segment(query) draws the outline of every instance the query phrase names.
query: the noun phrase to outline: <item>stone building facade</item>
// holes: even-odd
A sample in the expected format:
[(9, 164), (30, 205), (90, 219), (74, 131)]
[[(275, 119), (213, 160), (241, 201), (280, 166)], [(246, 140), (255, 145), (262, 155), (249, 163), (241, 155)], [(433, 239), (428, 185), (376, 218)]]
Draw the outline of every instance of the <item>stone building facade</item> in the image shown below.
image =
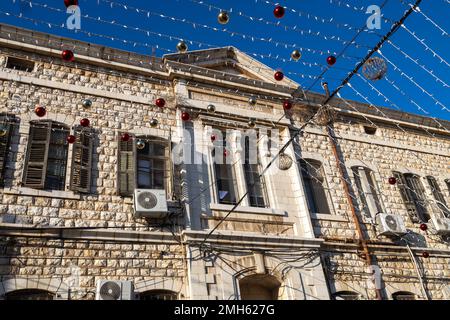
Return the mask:
[[(278, 83), (273, 78), (274, 71), (232, 47), (167, 55), (162, 58), (150, 57), (8, 26), (0, 25), (0, 107), (2, 179), (0, 214), (0, 299), (96, 299), (99, 281), (132, 281), (134, 298), (147, 299), (409, 299), (450, 299), (450, 236), (436, 228), (435, 219), (449, 217), (450, 191), (450, 123), (335, 98), (327, 108), (320, 107), (325, 97), (320, 94), (299, 92), (297, 84), (286, 78)], [(159, 217), (142, 217), (136, 213), (133, 195), (135, 189), (164, 189), (169, 213)], [(398, 235), (380, 235), (381, 219), (387, 213), (405, 224), (405, 231)], [(61, 59), (61, 50), (71, 50), (76, 54), (74, 62)], [(254, 146), (257, 162), (253, 165), (246, 160), (250, 144)], [(328, 117), (325, 122), (310, 118), (316, 111)], [(46, 114), (39, 118), (35, 112), (36, 105), (45, 107)], [(212, 161), (222, 152), (226, 163), (217, 165)], [(88, 129), (78, 126), (82, 118), (90, 119)], [(248, 140), (250, 129), (257, 132), (257, 140)], [(294, 101), (292, 109), (283, 108), (284, 101)], [(220, 143), (224, 131), (228, 143), (224, 148)], [(75, 135), (75, 143), (66, 143), (67, 135)], [(164, 108), (155, 104), (156, 99), (165, 99)], [(308, 126), (297, 136), (297, 131), (306, 121)], [(292, 139), (285, 151), (280, 148)]]

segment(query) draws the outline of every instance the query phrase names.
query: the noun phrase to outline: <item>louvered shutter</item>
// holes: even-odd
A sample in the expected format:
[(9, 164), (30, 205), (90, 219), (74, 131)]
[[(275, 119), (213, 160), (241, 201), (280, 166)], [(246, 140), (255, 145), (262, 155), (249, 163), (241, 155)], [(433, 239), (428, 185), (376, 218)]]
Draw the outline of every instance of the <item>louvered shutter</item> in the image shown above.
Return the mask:
[(89, 193), (91, 184), (92, 161), (93, 145), (93, 135), (94, 133), (92, 129), (91, 129), (78, 126), (74, 128), (74, 133), (76, 140), (72, 149), (72, 158), (70, 184), (70, 189), (82, 193)]
[(133, 194), (135, 187), (135, 145), (134, 140), (135, 139), (131, 138), (127, 141), (122, 141), (119, 134), (118, 147), (119, 145), (118, 174), (118, 191), (120, 195), (125, 196), (129, 196)]
[(8, 122), (7, 122), (3, 119), (2, 123), (1, 124), (2, 128), (0, 129), (5, 130), (6, 133), (4, 135), (0, 136), (0, 185), (3, 186), (4, 182), (4, 177), (7, 158), (9, 149), (10, 139), (12, 129), (12, 125)]
[(398, 172), (394, 172), (393, 174), (397, 181), (397, 185), (398, 187), (405, 206), (407, 210), (408, 214), (410, 218), (413, 223), (418, 223), (420, 222), (414, 202), (414, 200), (411, 196), (410, 192), (407, 187), (405, 178), (402, 174)]
[(51, 131), (51, 122), (41, 122), (37, 123), (31, 123), (30, 128), (29, 140), (28, 144), (23, 183), (25, 187), (35, 188), (40, 189), (44, 188), (46, 174), (48, 153)]

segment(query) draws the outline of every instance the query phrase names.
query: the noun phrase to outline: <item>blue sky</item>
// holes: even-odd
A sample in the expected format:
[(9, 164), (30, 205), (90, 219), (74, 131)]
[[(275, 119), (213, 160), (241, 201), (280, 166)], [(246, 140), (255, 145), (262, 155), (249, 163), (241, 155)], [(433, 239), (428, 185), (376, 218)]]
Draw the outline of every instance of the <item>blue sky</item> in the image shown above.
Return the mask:
[[(305, 89), (322, 92), (320, 81), (328, 81), (331, 90), (338, 86), (347, 74), (366, 53), (391, 28), (391, 23), (382, 20), (381, 29), (374, 32), (363, 31), (356, 39), (357, 47), (351, 45), (344, 50), (346, 41), (351, 40), (369, 17), (364, 10), (370, 5), (380, 5), (386, 0), (286, 0), (279, 3), (287, 8), (285, 17), (277, 20), (273, 15), (274, 2), (263, 0), (162, 0), (158, 1), (118, 0), (79, 0), (82, 16), (80, 32), (71, 31), (63, 26), (67, 18), (63, 0), (0, 0), (0, 22), (150, 55), (154, 46), (157, 57), (174, 50), (179, 38), (185, 39), (191, 50), (220, 46), (234, 46), (256, 58), (273, 69), (281, 69), (287, 76), (296, 81)], [(404, 25), (417, 36), (418, 40), (402, 28), (391, 38), (393, 45), (385, 44), (380, 52), (389, 60), (387, 77), (378, 81), (365, 80), (356, 75), (351, 82), (352, 88), (346, 87), (341, 90), (342, 97), (393, 108), (408, 112), (450, 120), (449, 69), (450, 53), (450, 39), (448, 34), (441, 33), (450, 31), (450, 3), (446, 0), (424, 0), (420, 7), (423, 13), (434, 21), (428, 21), (420, 13), (413, 13)], [(385, 18), (395, 21), (401, 18), (411, 0), (388, 0), (381, 12)], [(328, 52), (343, 52), (335, 65), (326, 71), (322, 79), (314, 80), (326, 67)], [(217, 23), (218, 7), (230, 11), (231, 22), (224, 26)], [(294, 47), (302, 51), (302, 59), (298, 62), (290, 61), (290, 53)]]

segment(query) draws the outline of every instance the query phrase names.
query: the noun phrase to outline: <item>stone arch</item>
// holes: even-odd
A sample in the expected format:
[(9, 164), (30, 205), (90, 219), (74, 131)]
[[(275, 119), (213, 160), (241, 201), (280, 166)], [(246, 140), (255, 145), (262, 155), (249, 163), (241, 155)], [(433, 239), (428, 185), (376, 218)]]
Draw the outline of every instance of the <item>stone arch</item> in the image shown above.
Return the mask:
[(186, 287), (183, 281), (179, 279), (175, 278), (158, 278), (156, 279), (143, 280), (135, 282), (135, 291), (138, 293), (142, 293), (147, 291), (158, 290), (163, 290), (168, 291), (175, 292), (179, 294), (179, 299), (183, 299), (185, 296)]
[(69, 288), (67, 284), (60, 278), (51, 278), (29, 277), (10, 277), (0, 280), (0, 299), (3, 299), (4, 295), (10, 292), (18, 290), (29, 289), (36, 289), (48, 291), (55, 294), (55, 299), (60, 299), (67, 300), (69, 297)]

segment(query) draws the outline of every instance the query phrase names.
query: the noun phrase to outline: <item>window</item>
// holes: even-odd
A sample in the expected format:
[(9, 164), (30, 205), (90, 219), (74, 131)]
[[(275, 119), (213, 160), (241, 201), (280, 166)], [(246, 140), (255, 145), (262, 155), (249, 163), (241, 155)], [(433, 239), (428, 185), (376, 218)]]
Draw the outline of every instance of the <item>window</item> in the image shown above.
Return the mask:
[(175, 292), (168, 290), (151, 290), (140, 293), (139, 298), (141, 300), (178, 300), (178, 294)]
[[(23, 180), (23, 186), (36, 189), (55, 190), (65, 190), (66, 170), (67, 166), (68, 150), (67, 138), (69, 134), (69, 128), (62, 124), (51, 121), (32, 121), (30, 124), (30, 130)], [(90, 184), (91, 161), (93, 142), (91, 129), (87, 128), (77, 127), (74, 130), (76, 140), (72, 147), (72, 155), (71, 178), (70, 189), (81, 192), (89, 192)]]
[(340, 291), (333, 294), (332, 297), (333, 300), (359, 300), (359, 294), (355, 292), (349, 291)]
[(214, 148), (212, 154), (214, 161), (214, 167), (215, 179), (217, 187), (217, 198), (219, 203), (224, 204), (229, 204), (233, 205), (237, 203), (237, 187), (236, 178), (233, 166), (228, 159), (230, 158), (230, 151), (226, 149), (227, 142), (226, 144), (227, 139), (226, 132), (223, 130), (222, 135), (223, 138), (222, 141), (214, 141)]
[[(169, 145), (168, 141), (157, 137), (141, 137), (131, 138), (127, 141), (122, 141), (119, 134), (119, 173), (118, 177), (119, 181), (119, 194), (123, 196), (129, 196), (133, 194), (135, 188), (146, 189), (163, 189), (167, 190), (169, 184), (170, 174), (170, 166)], [(145, 147), (139, 150), (136, 146), (136, 141), (140, 139), (145, 142)]]
[(415, 223), (427, 222), (431, 219), (428, 213), (426, 202), (426, 199), (424, 189), (419, 176), (410, 173), (406, 174), (402, 174), (398, 172), (394, 172), (394, 176), (397, 180), (397, 185), (406, 208), (411, 219)]
[(445, 180), (445, 182), (447, 186), (448, 192), (449, 197), (450, 195), (450, 179), (446, 179), (448, 180)]
[(324, 171), (322, 165), (319, 161), (308, 159), (300, 159), (300, 165), (302, 173), (303, 181), (305, 185), (307, 199), (309, 207), (312, 212), (317, 213), (330, 214), (331, 212), (328, 203), (327, 193), (329, 193), (326, 181), (325, 182)]
[(32, 61), (30, 61), (23, 59), (12, 57), (8, 57), (7, 59), (6, 68), (16, 70), (28, 72), (32, 72), (34, 68), (35, 63)]
[(404, 291), (400, 291), (400, 292), (393, 293), (392, 296), (393, 300), (416, 300), (416, 296), (413, 293)]
[(369, 135), (375, 135), (377, 130), (377, 128), (375, 127), (368, 126), (364, 126), (364, 132)]
[(45, 290), (35, 289), (24, 289), (20, 290), (17, 290), (6, 293), (5, 298), (7, 300), (52, 300), (56, 297), (55, 296), (54, 294)]
[(243, 278), (239, 282), (240, 292), (240, 296), (241, 300), (278, 300), (279, 290), (281, 284), (275, 277), (268, 275), (252, 275)]
[(361, 203), (362, 210), (366, 216), (370, 217), (375, 218), (377, 213), (383, 212), (377, 185), (374, 178), (373, 171), (364, 167), (356, 166), (352, 168), (353, 174)]
[(429, 185), (431, 189), (432, 194), (436, 201), (436, 203), (439, 208), (446, 217), (450, 217), (450, 212), (447, 206), (446, 202), (438, 184), (435, 178), (431, 176), (428, 176), (427, 179)]
[(250, 136), (245, 136), (245, 141), (244, 146), (245, 146), (243, 166), (246, 184), (247, 185), (249, 204), (253, 207), (267, 207), (266, 201), (267, 197), (266, 188), (264, 180), (264, 177), (260, 176), (260, 165), (256, 139), (250, 141)]
[(14, 130), (14, 125), (16, 122), (15, 116), (0, 115), (0, 186), (4, 186), (5, 172), (7, 159), (9, 152), (11, 137)]

